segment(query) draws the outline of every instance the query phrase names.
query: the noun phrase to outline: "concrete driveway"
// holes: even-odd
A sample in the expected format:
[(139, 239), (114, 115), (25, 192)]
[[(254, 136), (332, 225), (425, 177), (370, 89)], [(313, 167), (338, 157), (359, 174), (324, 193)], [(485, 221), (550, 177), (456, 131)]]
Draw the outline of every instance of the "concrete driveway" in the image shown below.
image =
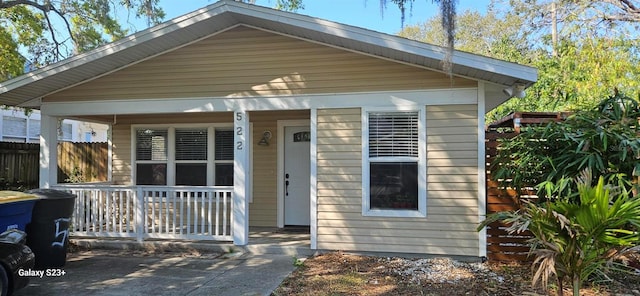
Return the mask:
[(21, 296), (42, 295), (217, 295), (269, 295), (295, 268), (292, 255), (239, 253), (223, 254), (219, 253), (201, 254), (170, 253), (152, 254), (136, 252), (100, 250), (98, 251), (85, 251), (68, 254), (66, 265), (62, 269), (66, 274), (59, 276), (32, 277), (29, 286), (18, 291), (15, 295)]

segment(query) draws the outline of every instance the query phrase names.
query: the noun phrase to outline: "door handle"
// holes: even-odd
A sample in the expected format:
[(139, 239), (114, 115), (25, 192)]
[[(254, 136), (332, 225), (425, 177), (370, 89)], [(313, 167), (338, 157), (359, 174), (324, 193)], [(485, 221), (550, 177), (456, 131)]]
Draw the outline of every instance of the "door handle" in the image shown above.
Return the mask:
[(288, 179), (289, 179), (289, 174), (287, 174), (289, 173), (285, 174), (285, 196), (288, 196), (288, 189), (289, 183), (290, 183)]
[(288, 196), (288, 191), (289, 181), (287, 181), (289, 180), (285, 181), (285, 196)]

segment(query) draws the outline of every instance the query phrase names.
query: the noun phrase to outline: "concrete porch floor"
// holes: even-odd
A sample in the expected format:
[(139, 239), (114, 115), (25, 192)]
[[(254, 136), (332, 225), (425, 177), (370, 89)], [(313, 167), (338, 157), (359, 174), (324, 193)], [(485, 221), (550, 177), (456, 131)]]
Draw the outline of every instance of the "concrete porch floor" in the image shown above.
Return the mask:
[(79, 237), (71, 236), (70, 242), (82, 248), (95, 249), (134, 250), (165, 251), (190, 251), (194, 250), (211, 252), (228, 253), (250, 253), (258, 255), (267, 254), (280, 254), (294, 256), (305, 257), (313, 255), (316, 251), (310, 249), (310, 236), (308, 227), (287, 227), (283, 228), (265, 227), (251, 227), (249, 230), (249, 243), (245, 246), (236, 246), (231, 242), (209, 241), (176, 240), (154, 239), (149, 239), (140, 243), (133, 239), (121, 238), (99, 238)]

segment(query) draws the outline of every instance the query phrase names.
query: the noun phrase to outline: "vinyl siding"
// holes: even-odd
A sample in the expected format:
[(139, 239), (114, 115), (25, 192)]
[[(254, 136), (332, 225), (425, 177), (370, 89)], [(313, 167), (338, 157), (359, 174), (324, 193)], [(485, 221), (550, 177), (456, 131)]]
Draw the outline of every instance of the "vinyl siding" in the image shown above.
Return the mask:
[(399, 252), (473, 256), (478, 254), (478, 235), (475, 229), (478, 221), (477, 144), (477, 107), (473, 105), (427, 106), (427, 218), (371, 217), (362, 215), (361, 134), (361, 109), (330, 109), (318, 110), (318, 248), (383, 252)]
[[(304, 119), (309, 119), (309, 111), (270, 111), (268, 112), (250, 112), (249, 117), (253, 127), (252, 140), (253, 146), (253, 201), (250, 205), (249, 214), (250, 226), (260, 226), (277, 227), (277, 137), (277, 120)], [(131, 155), (133, 147), (131, 141), (131, 124), (163, 124), (170, 125), (174, 124), (203, 123), (232, 123), (232, 113), (200, 113), (187, 116), (183, 114), (170, 114), (159, 116), (120, 116), (117, 120), (117, 124), (113, 126), (113, 178), (115, 184), (131, 184), (131, 174), (132, 164)], [(272, 137), (268, 146), (257, 145), (266, 129), (272, 132)]]
[(238, 97), (307, 94), (361, 92), (465, 87), (476, 87), (478, 82), (458, 77), (451, 78), (441, 73), (314, 43), (252, 28), (241, 26), (200, 41), (141, 62), (107, 75), (48, 96), (44, 102), (158, 98), (207, 97)]

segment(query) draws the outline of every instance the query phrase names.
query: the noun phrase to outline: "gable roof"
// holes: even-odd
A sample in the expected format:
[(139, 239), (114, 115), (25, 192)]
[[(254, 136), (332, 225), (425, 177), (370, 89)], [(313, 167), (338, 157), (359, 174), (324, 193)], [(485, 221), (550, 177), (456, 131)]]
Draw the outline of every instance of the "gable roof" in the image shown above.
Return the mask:
[[(430, 69), (439, 69), (446, 52), (445, 48), (374, 31), (324, 20), (307, 16), (229, 0), (223, 0), (213, 4), (111, 43), (26, 74), (0, 84), (0, 104), (19, 105), (94, 78), (196, 41), (241, 24), (315, 42)], [(454, 75), (485, 81), (504, 86), (519, 84), (529, 86), (537, 80), (537, 72), (535, 68), (459, 51), (455, 51), (452, 58), (453, 64), (452, 71)]]

